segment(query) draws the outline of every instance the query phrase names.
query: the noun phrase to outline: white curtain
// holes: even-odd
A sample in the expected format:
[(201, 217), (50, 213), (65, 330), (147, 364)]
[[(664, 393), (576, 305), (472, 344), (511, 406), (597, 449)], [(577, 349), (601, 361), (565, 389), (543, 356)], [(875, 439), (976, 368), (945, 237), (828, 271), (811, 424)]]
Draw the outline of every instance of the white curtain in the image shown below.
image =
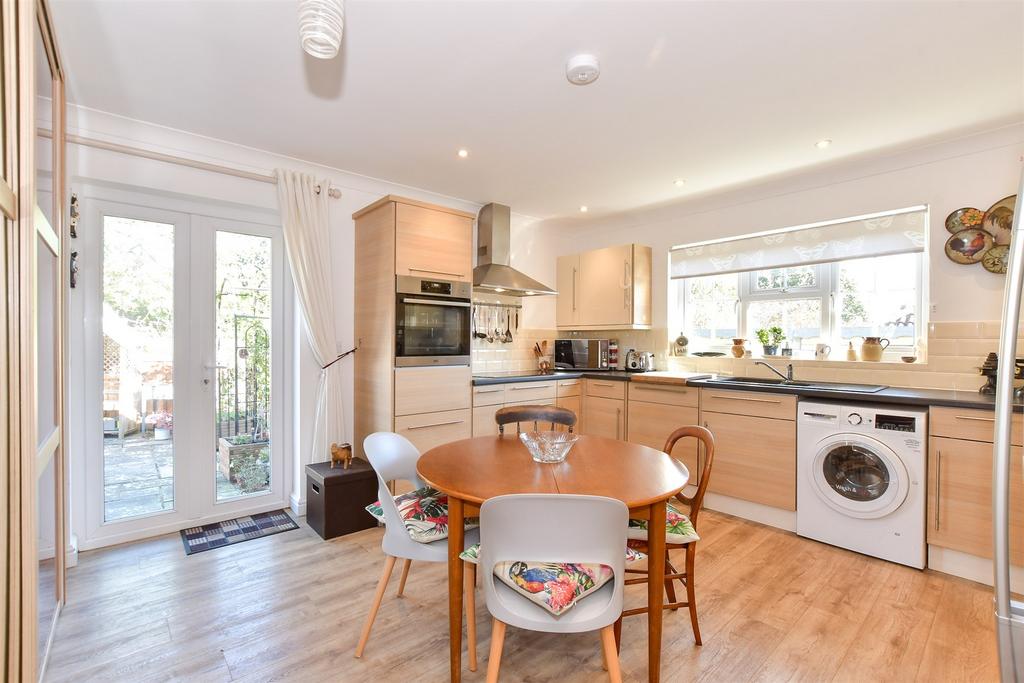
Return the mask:
[(671, 278), (682, 278), (743, 271), (831, 262), (839, 260), (913, 252), (925, 250), (927, 207), (920, 206), (884, 213), (826, 222), (729, 239), (678, 246), (671, 251)]
[[(331, 279), (331, 254), (328, 215), (328, 181), (318, 181), (311, 175), (280, 169), (275, 170), (287, 254), (301, 309), (309, 342), (321, 370), (317, 392), (311, 462), (321, 462), (329, 459), (329, 445), (333, 442), (342, 443), (345, 434), (342, 383), (342, 363), (332, 363), (337, 357), (337, 339)], [(321, 441), (321, 430), (327, 441)]]

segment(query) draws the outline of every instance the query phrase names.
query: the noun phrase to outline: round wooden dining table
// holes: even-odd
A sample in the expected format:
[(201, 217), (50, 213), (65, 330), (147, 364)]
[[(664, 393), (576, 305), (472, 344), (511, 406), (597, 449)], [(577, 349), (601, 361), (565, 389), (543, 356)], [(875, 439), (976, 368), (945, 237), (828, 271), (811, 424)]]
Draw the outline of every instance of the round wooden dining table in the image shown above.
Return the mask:
[[(690, 474), (684, 465), (663, 452), (642, 445), (596, 436), (581, 435), (563, 463), (553, 464), (535, 462), (515, 433), (501, 436), (485, 436), (452, 442), (427, 450), (418, 461), (417, 472), (425, 482), (448, 495), (449, 507), (448, 570), (451, 681), (458, 682), (461, 676), (463, 595), (463, 563), (459, 556), (464, 546), (464, 518), (478, 516), (481, 503), (499, 495), (535, 493), (598, 495), (620, 500), (628, 506), (631, 519), (666, 520), (666, 502), (686, 485)], [(665, 533), (652, 533), (648, 540), (649, 570), (648, 582), (649, 682), (660, 680), (661, 643), (663, 609)]]

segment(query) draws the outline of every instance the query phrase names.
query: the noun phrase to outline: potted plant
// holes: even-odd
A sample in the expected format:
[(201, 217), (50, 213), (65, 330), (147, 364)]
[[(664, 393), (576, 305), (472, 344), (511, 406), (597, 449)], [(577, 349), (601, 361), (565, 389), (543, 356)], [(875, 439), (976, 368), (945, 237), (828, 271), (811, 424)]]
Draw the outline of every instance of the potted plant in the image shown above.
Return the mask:
[(146, 417), (146, 423), (150, 425), (153, 429), (153, 436), (154, 440), (165, 440), (170, 439), (173, 426), (173, 417), (172, 413), (165, 411), (161, 411), (152, 414)]
[(763, 348), (763, 354), (766, 356), (773, 356), (778, 354), (779, 345), (786, 339), (785, 335), (781, 327), (777, 326), (773, 326), (769, 328), (759, 328), (755, 333)]

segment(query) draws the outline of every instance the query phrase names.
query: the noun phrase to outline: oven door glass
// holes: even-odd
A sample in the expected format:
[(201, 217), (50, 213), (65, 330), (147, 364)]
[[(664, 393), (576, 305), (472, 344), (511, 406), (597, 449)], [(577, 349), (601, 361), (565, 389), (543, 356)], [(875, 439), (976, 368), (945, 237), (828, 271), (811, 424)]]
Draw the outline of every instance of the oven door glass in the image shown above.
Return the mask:
[(396, 310), (396, 358), (421, 359), (426, 364), (432, 364), (432, 358), (465, 357), (467, 364), (470, 351), (470, 303), (424, 296), (398, 295)]

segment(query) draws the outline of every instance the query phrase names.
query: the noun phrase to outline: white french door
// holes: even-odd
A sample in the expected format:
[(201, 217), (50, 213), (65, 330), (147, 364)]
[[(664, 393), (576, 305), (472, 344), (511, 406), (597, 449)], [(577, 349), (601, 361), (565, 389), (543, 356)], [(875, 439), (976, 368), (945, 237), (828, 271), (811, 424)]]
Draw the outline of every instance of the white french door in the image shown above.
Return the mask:
[(280, 227), (112, 201), (86, 200), (82, 265), (85, 390), (83, 433), (85, 440), (85, 548), (123, 541), (285, 506), (288, 491), (283, 456), (283, 398), (285, 282), (283, 242)]

